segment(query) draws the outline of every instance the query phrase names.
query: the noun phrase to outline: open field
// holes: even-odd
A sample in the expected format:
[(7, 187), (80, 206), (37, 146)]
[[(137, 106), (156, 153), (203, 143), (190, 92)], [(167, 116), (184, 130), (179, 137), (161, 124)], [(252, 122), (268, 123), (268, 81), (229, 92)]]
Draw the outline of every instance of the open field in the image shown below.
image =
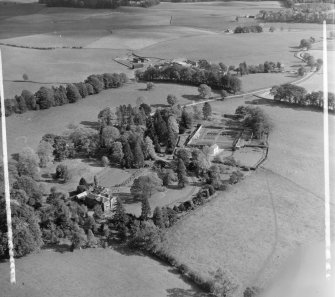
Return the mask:
[(62, 253), (46, 250), (38, 254), (28, 256), (16, 261), (17, 275), (17, 284), (13, 287), (9, 282), (9, 263), (0, 263), (0, 284), (1, 290), (0, 295), (4, 297), (21, 297), (25, 296), (46, 297), (82, 296), (117, 297), (148, 297), (167, 296), (171, 297), (184, 296), (199, 296), (196, 290), (186, 283), (168, 266), (144, 256), (117, 252), (110, 249), (88, 249)]

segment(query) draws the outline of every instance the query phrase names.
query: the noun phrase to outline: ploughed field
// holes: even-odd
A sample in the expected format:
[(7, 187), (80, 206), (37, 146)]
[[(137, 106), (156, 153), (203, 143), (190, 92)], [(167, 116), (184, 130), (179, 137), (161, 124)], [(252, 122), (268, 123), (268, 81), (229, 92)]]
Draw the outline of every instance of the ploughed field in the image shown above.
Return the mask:
[(44, 250), (40, 253), (16, 260), (17, 282), (15, 286), (11, 285), (9, 281), (9, 263), (0, 263), (0, 285), (1, 289), (0, 296), (7, 297), (21, 297), (26, 296), (47, 297), (80, 296), (84, 297), (95, 296), (107, 297), (112, 296), (119, 297), (130, 297), (134, 296), (143, 297), (172, 296), (193, 296), (198, 291), (187, 283), (168, 266), (144, 256), (132, 254), (123, 254), (110, 249), (88, 249), (62, 253), (49, 250)]

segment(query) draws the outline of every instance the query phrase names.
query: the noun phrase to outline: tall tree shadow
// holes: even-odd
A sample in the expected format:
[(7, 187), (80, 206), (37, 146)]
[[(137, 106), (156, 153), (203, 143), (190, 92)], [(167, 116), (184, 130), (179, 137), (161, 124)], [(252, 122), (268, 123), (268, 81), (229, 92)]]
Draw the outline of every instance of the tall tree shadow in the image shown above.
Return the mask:
[(80, 124), (88, 128), (95, 129), (95, 130), (99, 130), (99, 128), (100, 126), (98, 122), (90, 121), (81, 121)]

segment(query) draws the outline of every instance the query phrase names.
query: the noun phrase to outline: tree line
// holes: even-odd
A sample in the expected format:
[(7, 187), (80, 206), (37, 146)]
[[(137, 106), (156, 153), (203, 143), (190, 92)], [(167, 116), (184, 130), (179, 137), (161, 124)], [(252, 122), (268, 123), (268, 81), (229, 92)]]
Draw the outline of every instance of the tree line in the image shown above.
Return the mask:
[(118, 88), (125, 84), (128, 80), (126, 74), (122, 73), (106, 73), (101, 75), (91, 75), (83, 82), (67, 84), (66, 86), (52, 87), (50, 88), (46, 87), (42, 87), (35, 93), (25, 90), (22, 91), (21, 95), (17, 96), (17, 95), (12, 99), (5, 99), (5, 115), (9, 116), (14, 113), (18, 113), (19, 114), (24, 113), (29, 110), (49, 109), (50, 107), (59, 106), (71, 103), (74, 103), (88, 96), (100, 93), (103, 89)]
[(201, 84), (205, 84), (214, 89), (225, 90), (235, 93), (241, 90), (242, 86), (241, 80), (235, 76), (229, 73), (225, 74), (228, 69), (224, 64), (220, 63), (220, 65), (212, 64), (205, 60), (200, 60), (197, 66), (191, 66), (189, 67), (181, 65), (177, 63), (167, 63), (163, 65), (158, 65), (150, 66), (145, 70), (136, 70), (135, 75), (136, 79), (142, 81), (165, 81), (177, 83), (180, 83), (198, 86)]
[[(274, 100), (291, 104), (302, 106), (309, 106), (314, 107), (318, 109), (322, 109), (324, 101), (324, 92), (320, 91), (308, 93), (306, 89), (300, 86), (295, 85), (291, 84), (285, 84), (278, 86), (273, 86), (270, 91), (270, 94), (274, 96)], [(335, 110), (335, 94), (330, 92), (328, 94), (328, 110)]]
[(45, 4), (50, 7), (72, 7), (81, 8), (104, 9), (113, 9), (117, 8), (121, 6), (135, 6), (148, 7), (159, 4), (161, 0), (143, 0), (139, 1), (121, 0), (39, 0), (39, 3)]

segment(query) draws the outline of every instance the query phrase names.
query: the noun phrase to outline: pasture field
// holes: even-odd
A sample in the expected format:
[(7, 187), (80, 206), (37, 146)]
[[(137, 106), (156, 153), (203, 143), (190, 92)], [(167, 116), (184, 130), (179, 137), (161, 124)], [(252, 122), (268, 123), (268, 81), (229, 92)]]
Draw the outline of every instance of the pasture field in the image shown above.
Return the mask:
[(61, 253), (49, 250), (44, 250), (38, 254), (30, 255), (16, 261), (17, 284), (13, 286), (9, 282), (9, 263), (0, 263), (0, 277), (1, 297), (21, 297), (25, 296), (46, 297), (80, 296), (85, 297), (94, 296), (107, 297), (111, 296), (116, 297), (147, 297), (168, 296), (172, 297), (181, 296), (201, 296), (195, 288), (185, 282), (168, 266), (144, 256), (134, 254), (120, 253), (110, 249), (89, 249), (85, 250), (75, 250), (73, 253), (69, 252)]
[[(39, 82), (41, 86), (45, 83), (55, 84), (75, 82), (83, 81), (89, 75), (94, 74), (101, 74), (107, 72), (122, 72), (129, 74), (126, 67), (125, 67), (112, 60), (121, 52), (109, 50), (83, 50), (61, 49), (49, 51), (7, 47), (1, 47), (3, 59), (3, 68), (5, 84), (4, 85), (6, 98), (10, 97), (15, 95), (20, 86), (22, 91), (26, 86), (27, 82), (22, 83), (22, 76), (25, 72), (31, 81)], [(34, 90), (36, 84), (31, 84)]]
[(266, 287), (279, 270), (281, 266), (300, 244), (306, 244), (323, 239), (323, 202), (286, 179), (266, 170), (262, 169), (248, 177), (237, 186), (232, 188), (185, 218), (166, 231), (165, 237), (161, 249), (166, 254), (175, 258), (178, 263), (186, 265), (192, 270), (197, 272), (205, 278), (209, 278), (211, 273), (221, 268), (234, 276), (243, 287), (250, 286)]

